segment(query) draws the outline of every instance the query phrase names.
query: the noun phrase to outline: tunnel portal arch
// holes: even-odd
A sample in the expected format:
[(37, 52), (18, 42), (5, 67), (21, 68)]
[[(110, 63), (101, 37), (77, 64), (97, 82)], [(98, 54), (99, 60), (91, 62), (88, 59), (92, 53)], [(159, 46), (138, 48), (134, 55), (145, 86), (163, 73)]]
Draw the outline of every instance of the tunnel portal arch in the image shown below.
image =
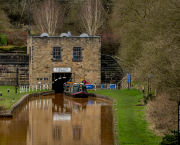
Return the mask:
[(63, 93), (64, 90), (63, 85), (64, 83), (68, 81), (71, 77), (71, 74), (73, 73), (52, 73), (52, 82), (53, 80), (52, 86), (52, 90), (55, 90), (55, 93)]

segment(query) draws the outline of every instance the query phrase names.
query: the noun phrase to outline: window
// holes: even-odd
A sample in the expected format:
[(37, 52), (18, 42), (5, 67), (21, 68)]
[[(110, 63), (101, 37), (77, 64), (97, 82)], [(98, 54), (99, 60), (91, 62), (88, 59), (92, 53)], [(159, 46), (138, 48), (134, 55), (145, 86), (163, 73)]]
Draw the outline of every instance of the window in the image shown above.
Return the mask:
[(81, 62), (82, 58), (82, 54), (81, 49), (80, 47), (74, 47), (73, 50), (73, 61), (79, 61), (80, 60)]
[(80, 140), (81, 138), (81, 126), (73, 126), (73, 139), (76, 140)]
[(56, 139), (56, 141), (61, 139), (62, 133), (62, 126), (58, 125), (57, 125), (53, 127), (52, 132), (52, 136), (55, 141)]
[(49, 80), (49, 77), (44, 77), (44, 80)]
[(61, 47), (53, 47), (53, 60), (61, 60)]

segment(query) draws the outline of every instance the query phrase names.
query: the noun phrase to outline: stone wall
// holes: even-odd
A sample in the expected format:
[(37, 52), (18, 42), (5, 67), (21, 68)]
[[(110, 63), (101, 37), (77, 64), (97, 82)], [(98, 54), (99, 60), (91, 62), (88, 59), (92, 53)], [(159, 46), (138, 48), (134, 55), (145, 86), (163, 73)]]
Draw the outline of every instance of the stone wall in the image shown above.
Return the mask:
[(18, 85), (23, 84), (28, 84), (29, 82), (29, 65), (25, 64), (0, 64), (0, 85), (5, 85), (16, 86), (17, 82), (17, 67), (18, 69)]
[[(85, 78), (87, 82), (93, 83), (97, 83), (97, 84), (101, 83), (101, 49), (100, 51), (101, 45), (101, 38), (96, 36), (97, 37), (42, 37), (28, 36), (28, 40), (27, 41), (28, 47), (26, 48), (30, 49), (26, 52), (30, 55), (29, 72), (29, 82), (32, 86), (32, 84), (36, 84), (39, 82), (38, 78), (49, 77), (49, 82), (52, 82), (52, 78), (53, 68), (71, 68), (71, 70), (72, 76), (70, 77), (74, 78), (74, 72), (75, 74), (75, 81), (73, 80), (74, 82), (80, 83), (81, 79)], [(73, 47), (81, 47), (82, 51), (82, 61), (79, 62), (75, 62), (71, 59), (73, 59)], [(61, 54), (62, 60), (56, 61), (57, 60), (52, 60), (53, 56), (53, 47), (61, 47)]]
[(28, 84), (29, 82), (29, 55), (25, 54), (8, 54), (10, 53), (2, 54), (0, 52), (0, 85), (5, 85), (16, 86), (17, 82), (17, 67), (18, 69), (18, 85), (21, 84)]

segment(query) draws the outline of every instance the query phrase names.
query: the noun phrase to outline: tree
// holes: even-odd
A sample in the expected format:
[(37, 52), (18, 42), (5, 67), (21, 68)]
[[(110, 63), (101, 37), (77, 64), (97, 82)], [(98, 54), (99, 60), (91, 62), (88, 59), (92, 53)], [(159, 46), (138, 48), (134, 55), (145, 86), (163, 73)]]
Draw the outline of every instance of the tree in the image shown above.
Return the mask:
[(62, 5), (64, 12), (65, 17), (64, 18), (64, 24), (62, 28), (63, 32), (64, 33), (70, 31), (71, 33), (72, 34), (76, 36), (80, 35), (83, 31), (82, 29), (84, 28), (80, 27), (80, 19), (79, 15), (81, 7), (79, 6), (81, 6), (83, 2), (79, 1), (76, 3), (68, 3), (62, 4)]
[(106, 14), (104, 9), (100, 1), (101, 0), (86, 0), (84, 4), (80, 13), (80, 17), (82, 26), (85, 30), (87, 34), (92, 35), (96, 35), (98, 31), (105, 21), (106, 19)]
[(0, 8), (0, 30), (5, 30), (3, 29), (9, 28), (10, 25), (9, 20), (9, 19), (4, 11)]
[[(151, 90), (157, 89), (159, 95), (162, 92), (167, 94), (171, 97), (162, 96), (165, 98), (177, 101), (177, 103), (180, 99), (180, 62), (179, 58), (180, 54), (180, 12), (180, 2), (177, 0), (140, 0), (136, 1), (130, 0), (117, 0), (113, 8), (113, 12), (111, 22), (113, 31), (113, 35), (117, 36), (119, 39), (121, 44), (119, 48), (120, 52), (119, 54), (123, 61), (123, 65), (126, 69), (133, 74), (132, 78), (136, 81), (143, 82), (147, 82), (147, 78), (151, 73), (153, 76), (151, 86)], [(158, 124), (159, 116), (151, 116), (154, 118), (158, 118), (154, 122), (155, 125), (163, 130), (168, 128), (175, 129), (175, 125), (177, 127), (176, 116), (169, 120), (167, 124), (163, 125), (163, 121)], [(174, 110), (176, 109), (174, 106), (174, 109), (166, 115), (169, 116), (169, 114), (173, 114), (173, 111), (177, 114)], [(162, 106), (162, 110), (165, 110), (166, 106)], [(162, 117), (164, 112), (162, 111)]]
[(62, 27), (63, 23), (63, 12), (62, 8), (59, 3), (54, 1), (55, 0), (44, 0), (41, 7), (36, 9), (35, 13), (33, 14), (34, 20), (37, 26), (41, 32), (41, 33), (45, 32), (49, 34), (49, 35), (53, 35)]

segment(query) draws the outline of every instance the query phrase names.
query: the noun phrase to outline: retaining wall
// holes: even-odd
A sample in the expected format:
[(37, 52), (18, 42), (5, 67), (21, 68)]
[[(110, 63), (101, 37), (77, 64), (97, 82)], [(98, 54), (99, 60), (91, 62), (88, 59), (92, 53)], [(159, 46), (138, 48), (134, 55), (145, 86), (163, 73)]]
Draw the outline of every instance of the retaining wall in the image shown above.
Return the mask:
[(40, 92), (27, 94), (25, 95), (21, 98), (15, 103), (13, 104), (9, 110), (5, 111), (0, 111), (0, 117), (12, 117), (15, 112), (28, 100), (32, 97), (36, 97), (46, 95), (54, 94), (55, 92), (53, 89), (52, 91)]

